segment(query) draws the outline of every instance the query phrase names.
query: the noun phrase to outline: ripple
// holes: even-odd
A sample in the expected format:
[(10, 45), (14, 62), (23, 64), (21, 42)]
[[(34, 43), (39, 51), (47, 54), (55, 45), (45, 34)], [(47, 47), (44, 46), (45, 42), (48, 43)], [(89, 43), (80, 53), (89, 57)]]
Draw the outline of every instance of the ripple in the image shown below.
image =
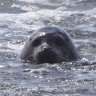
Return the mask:
[[(8, 96), (6, 95), (15, 96), (34, 96), (54, 96), (52, 95), (61, 96), (68, 95), (78, 96), (76, 95), (82, 96), (82, 95), (86, 96), (90, 95), (95, 96), (96, 94), (95, 86), (96, 84), (96, 43), (95, 45), (96, 39), (96, 6), (96, 2), (93, 0), (39, 0), (11, 0), (5, 1), (7, 0), (1, 0), (0, 3), (0, 94), (3, 96)], [(80, 53), (80, 60), (72, 62), (64, 62), (60, 64), (36, 64), (25, 63), (21, 61), (18, 60), (18, 55), (21, 51), (25, 41), (31, 34), (34, 30), (43, 26), (47, 26), (49, 25), (54, 26), (58, 26), (66, 30), (67, 30), (68, 33), (72, 38), (77, 48), (78, 53)]]

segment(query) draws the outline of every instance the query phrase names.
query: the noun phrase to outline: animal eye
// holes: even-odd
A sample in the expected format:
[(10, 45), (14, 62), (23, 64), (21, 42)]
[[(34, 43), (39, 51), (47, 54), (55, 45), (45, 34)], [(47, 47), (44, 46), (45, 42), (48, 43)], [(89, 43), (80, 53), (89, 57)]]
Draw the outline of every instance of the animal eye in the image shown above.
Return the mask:
[(56, 46), (62, 46), (64, 42), (62, 38), (63, 37), (57, 36), (55, 36), (54, 41), (53, 41)]
[(42, 39), (38, 38), (36, 39), (32, 42), (32, 46), (35, 47), (39, 46), (41, 44), (41, 40)]

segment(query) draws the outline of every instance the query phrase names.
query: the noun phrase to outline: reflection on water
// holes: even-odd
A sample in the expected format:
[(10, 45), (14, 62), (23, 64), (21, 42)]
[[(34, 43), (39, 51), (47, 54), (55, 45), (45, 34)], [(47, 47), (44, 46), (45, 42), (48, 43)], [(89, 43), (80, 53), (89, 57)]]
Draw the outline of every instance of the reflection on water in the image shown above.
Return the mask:
[[(3, 96), (78, 96), (95, 96), (96, 94), (96, 59), (96, 38), (96, 21), (96, 1), (94, 0), (40, 0), (0, 0), (0, 95)], [(68, 33), (72, 38), (77, 48), (77, 50), (80, 55), (81, 59), (80, 61), (63, 63), (61, 64), (40, 64), (40, 65), (24, 63), (19, 60), (19, 55), (21, 51), (25, 41), (35, 29), (36, 29), (43, 26), (48, 26), (46, 25), (57, 26), (67, 30)]]

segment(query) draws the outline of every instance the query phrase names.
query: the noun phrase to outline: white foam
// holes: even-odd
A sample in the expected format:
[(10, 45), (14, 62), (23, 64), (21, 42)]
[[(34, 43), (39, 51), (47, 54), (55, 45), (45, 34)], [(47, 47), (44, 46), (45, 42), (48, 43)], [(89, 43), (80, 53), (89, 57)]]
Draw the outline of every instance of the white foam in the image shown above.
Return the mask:
[(41, 4), (45, 4), (49, 3), (49, 0), (16, 0), (22, 2), (34, 3)]
[(4, 65), (0, 65), (0, 68), (4, 68)]

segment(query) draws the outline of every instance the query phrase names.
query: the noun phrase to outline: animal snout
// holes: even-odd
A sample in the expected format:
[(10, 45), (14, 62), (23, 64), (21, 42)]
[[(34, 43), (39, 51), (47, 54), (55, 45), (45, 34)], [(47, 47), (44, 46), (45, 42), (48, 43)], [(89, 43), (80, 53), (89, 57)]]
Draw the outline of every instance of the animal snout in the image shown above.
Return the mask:
[(56, 55), (56, 54), (51, 48), (43, 47), (42, 51), (41, 52), (42, 55), (46, 55), (47, 56), (52, 55)]
[(46, 48), (44, 49), (40, 52), (37, 54), (37, 59), (38, 63), (47, 63), (45, 62), (49, 63), (52, 63), (57, 61), (58, 59), (58, 57), (56, 53), (50, 48)]

